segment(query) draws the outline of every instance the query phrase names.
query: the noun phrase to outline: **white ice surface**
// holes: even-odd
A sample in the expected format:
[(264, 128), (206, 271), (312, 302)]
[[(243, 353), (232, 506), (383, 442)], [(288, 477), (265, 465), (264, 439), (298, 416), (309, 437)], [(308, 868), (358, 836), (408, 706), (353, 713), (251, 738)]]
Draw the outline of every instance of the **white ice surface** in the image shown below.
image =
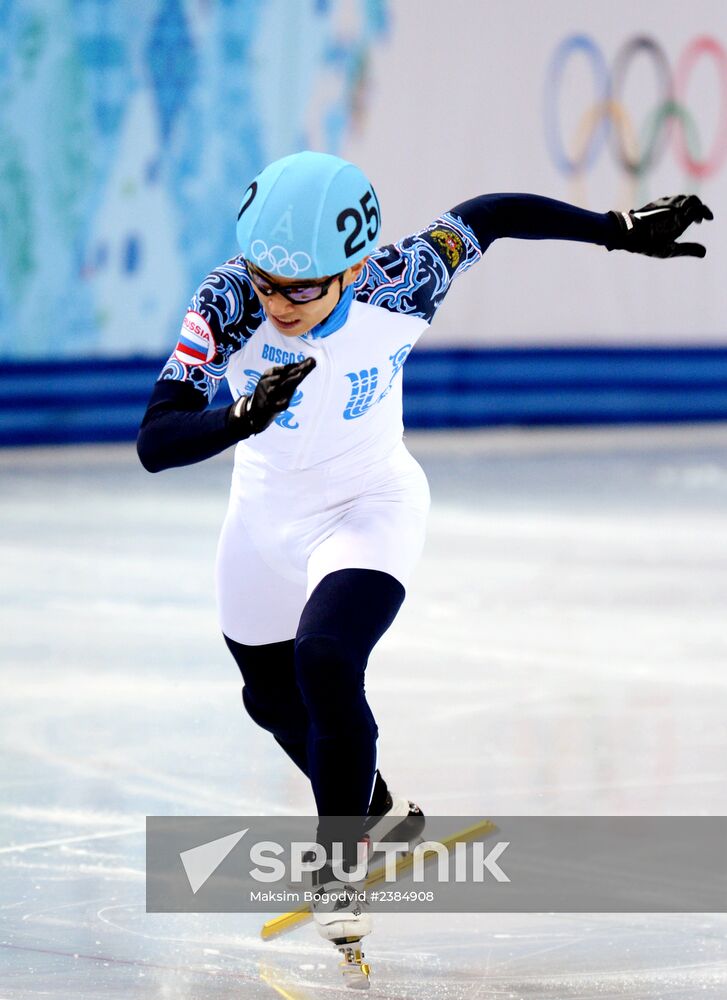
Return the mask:
[[(310, 926), (267, 945), (259, 940), (260, 915), (151, 915), (144, 911), (144, 817), (148, 814), (308, 813), (313, 807), (306, 781), (241, 710), (237, 672), (217, 632), (212, 583), (216, 536), (225, 508), (230, 456), (151, 478), (142, 471), (130, 447), (0, 452), (0, 652), (3, 667), (0, 724), (0, 999), (283, 997), (302, 999), (342, 994), (333, 954)], [(432, 813), (469, 815), (558, 814), (727, 814), (727, 427), (690, 428), (409, 435), (408, 443), (429, 474), (433, 497), (429, 541), (419, 574), (399, 617), (371, 658), (367, 685), (380, 730), (380, 763), (388, 779)], [(378, 915), (368, 946), (377, 998), (485, 998), (676, 1000), (727, 996), (727, 918), (723, 915)]]

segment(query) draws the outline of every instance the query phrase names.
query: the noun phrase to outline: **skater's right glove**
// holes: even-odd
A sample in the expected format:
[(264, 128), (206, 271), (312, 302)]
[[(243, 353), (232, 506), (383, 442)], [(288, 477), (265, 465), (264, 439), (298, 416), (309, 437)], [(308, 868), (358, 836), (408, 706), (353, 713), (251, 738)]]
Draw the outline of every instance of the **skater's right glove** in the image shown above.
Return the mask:
[(297, 387), (316, 365), (315, 359), (308, 358), (303, 361), (271, 368), (262, 374), (252, 396), (241, 396), (228, 410), (228, 424), (235, 432), (239, 441), (264, 431), (278, 414), (288, 409)]
[(659, 258), (666, 258), (683, 256), (704, 257), (707, 251), (701, 243), (675, 242), (691, 224), (714, 219), (711, 210), (695, 195), (678, 195), (660, 198), (637, 210), (608, 213), (617, 225), (616, 233), (608, 246), (608, 250), (619, 249)]

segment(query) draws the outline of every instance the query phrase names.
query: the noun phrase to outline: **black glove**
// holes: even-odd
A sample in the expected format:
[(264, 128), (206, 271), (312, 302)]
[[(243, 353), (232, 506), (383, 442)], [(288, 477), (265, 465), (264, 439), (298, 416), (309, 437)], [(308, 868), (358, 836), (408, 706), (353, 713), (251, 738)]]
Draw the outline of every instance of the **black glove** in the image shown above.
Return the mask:
[(714, 219), (711, 210), (695, 195), (678, 195), (658, 199), (637, 210), (607, 213), (618, 223), (619, 230), (608, 250), (621, 249), (658, 258), (666, 258), (682, 256), (705, 257), (706, 247), (697, 243), (677, 243), (676, 239), (694, 222)]
[(316, 366), (316, 359), (308, 358), (303, 361), (271, 368), (263, 372), (252, 396), (241, 396), (228, 410), (228, 425), (235, 430), (239, 440), (261, 432), (266, 429), (278, 414), (288, 409), (292, 398), (299, 384)]

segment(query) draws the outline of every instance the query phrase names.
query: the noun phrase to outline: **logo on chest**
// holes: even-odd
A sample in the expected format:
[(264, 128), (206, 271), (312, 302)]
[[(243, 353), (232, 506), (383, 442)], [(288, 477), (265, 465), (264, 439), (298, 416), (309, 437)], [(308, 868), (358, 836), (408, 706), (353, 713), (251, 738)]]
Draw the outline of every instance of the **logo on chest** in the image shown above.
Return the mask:
[(296, 353), (291, 351), (286, 351), (278, 347), (265, 343), (262, 350), (262, 359), (267, 360), (277, 365), (284, 365), (305, 360), (306, 355), (301, 352)]
[[(349, 380), (350, 386), (349, 398), (342, 415), (344, 420), (353, 420), (362, 416), (388, 396), (401, 369), (412, 348), (412, 344), (406, 344), (389, 357), (391, 364), (391, 370), (388, 381), (383, 390), (379, 392), (380, 380), (379, 368), (375, 366), (357, 371), (346, 373), (344, 377)], [(289, 409), (277, 415), (274, 421), (277, 426), (288, 429), (295, 430), (301, 426), (292, 410), (300, 405), (304, 397), (304, 391), (298, 388), (292, 397)], [(278, 364), (286, 364), (305, 359), (305, 355), (286, 352), (265, 343), (262, 354), (263, 359)], [(246, 395), (253, 394), (261, 377), (262, 373), (256, 369), (248, 368), (243, 371), (247, 381), (241, 391)]]
[(351, 383), (350, 392), (350, 397), (343, 414), (344, 419), (352, 420), (362, 416), (373, 406), (382, 401), (391, 391), (396, 378), (411, 350), (412, 344), (406, 344), (388, 358), (392, 364), (392, 369), (388, 383), (384, 389), (377, 395), (379, 383), (379, 370), (375, 367), (345, 374)]

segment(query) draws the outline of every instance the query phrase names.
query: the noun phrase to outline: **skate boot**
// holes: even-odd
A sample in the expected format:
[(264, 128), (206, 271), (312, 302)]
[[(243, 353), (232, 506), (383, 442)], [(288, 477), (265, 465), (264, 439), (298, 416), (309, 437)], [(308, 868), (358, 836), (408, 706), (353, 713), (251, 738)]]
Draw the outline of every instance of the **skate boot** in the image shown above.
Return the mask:
[(318, 933), (336, 946), (341, 956), (340, 967), (347, 987), (354, 989), (368, 989), (370, 984), (370, 967), (366, 961), (361, 946), (361, 938), (370, 933), (372, 928), (371, 916), (365, 898), (365, 881), (345, 882), (335, 878), (329, 869), (314, 873), (315, 895), (311, 906)]
[(390, 791), (377, 770), (374, 800), (371, 805), (378, 811), (369, 817), (365, 827), (366, 832), (372, 842), (404, 841), (413, 846), (418, 842), (424, 829), (426, 819), (420, 807), (399, 793)]

